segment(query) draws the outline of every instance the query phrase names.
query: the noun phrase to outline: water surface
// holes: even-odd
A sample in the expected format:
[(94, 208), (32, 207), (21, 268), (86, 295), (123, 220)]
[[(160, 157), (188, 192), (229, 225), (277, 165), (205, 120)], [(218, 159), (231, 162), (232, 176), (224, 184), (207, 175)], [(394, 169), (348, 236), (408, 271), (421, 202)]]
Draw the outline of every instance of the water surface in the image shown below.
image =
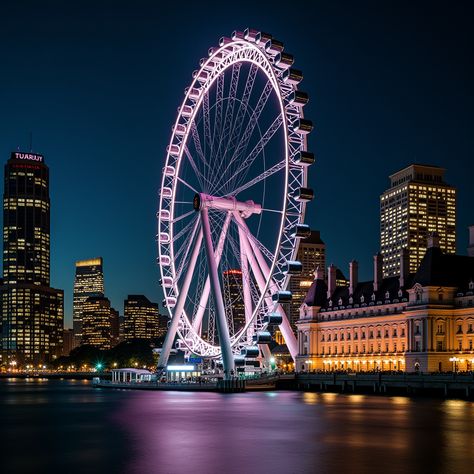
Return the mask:
[(473, 473), (474, 451), (474, 403), (460, 400), (446, 400), (284, 391), (276, 392), (231, 394), (114, 390), (93, 389), (87, 381), (11, 380), (0, 380), (0, 445), (2, 473), (100, 473), (197, 473), (362, 473), (371, 472), (398, 473)]

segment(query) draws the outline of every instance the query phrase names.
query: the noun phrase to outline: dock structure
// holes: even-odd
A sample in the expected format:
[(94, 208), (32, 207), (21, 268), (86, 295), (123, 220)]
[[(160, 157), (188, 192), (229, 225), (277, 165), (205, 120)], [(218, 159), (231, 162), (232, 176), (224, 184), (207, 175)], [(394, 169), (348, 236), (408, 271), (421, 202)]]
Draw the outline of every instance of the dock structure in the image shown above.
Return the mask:
[(380, 373), (317, 373), (297, 374), (295, 382), (299, 390), (334, 391), (345, 393), (371, 392), (381, 394), (432, 395), (450, 397), (459, 397), (472, 398), (474, 394), (474, 373), (462, 374), (442, 374), (409, 374), (405, 373), (397, 374), (388, 374)]

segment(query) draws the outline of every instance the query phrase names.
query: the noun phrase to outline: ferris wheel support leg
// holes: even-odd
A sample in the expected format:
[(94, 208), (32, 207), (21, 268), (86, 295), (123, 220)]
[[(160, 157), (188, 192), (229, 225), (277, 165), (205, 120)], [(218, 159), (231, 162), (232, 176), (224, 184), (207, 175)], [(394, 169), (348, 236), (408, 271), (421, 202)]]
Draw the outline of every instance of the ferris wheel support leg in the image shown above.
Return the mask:
[[(282, 306), (280, 304), (277, 306), (277, 310), (282, 316), (282, 323), (279, 327), (293, 360), (295, 360), (298, 353), (298, 347), (297, 340), (287, 316)], [(270, 269), (265, 259), (258, 246), (252, 246), (256, 260), (264, 275), (270, 276)], [(234, 215), (240, 227), (250, 234), (250, 231), (246, 225), (244, 220), (238, 212), (235, 212)], [(270, 284), (270, 289), (277, 291), (276, 286), (273, 281)], [(245, 235), (248, 244), (250, 245), (247, 235)]]
[(176, 335), (180, 318), (183, 311), (196, 264), (198, 258), (203, 237), (203, 232), (201, 228), (195, 241), (189, 264), (173, 313), (171, 320), (159, 358), (157, 370), (165, 368), (168, 362), (169, 357)]
[[(250, 289), (251, 282), (249, 268), (249, 263), (246, 250), (245, 252), (244, 241), (245, 236), (243, 230), (239, 227), (238, 231), (239, 235), (240, 252), (241, 260), (242, 282), (243, 292), (245, 319), (247, 325), (252, 317), (253, 311), (253, 307), (251, 294)], [(247, 337), (250, 342), (254, 333), (254, 328), (250, 325), (247, 333)]]
[(224, 379), (231, 379), (235, 373), (235, 367), (230, 338), (222, 295), (218, 272), (218, 268), (215, 261), (208, 211), (206, 208), (200, 209), (204, 241), (205, 246), (212, 294), (216, 309), (216, 324), (218, 332), (224, 369)]
[[(210, 281), (209, 276), (207, 276), (202, 292), (200, 299), (199, 305), (194, 318), (193, 325), (193, 329), (201, 335), (201, 329), (203, 316), (205, 312), (210, 290)], [(219, 266), (222, 255), (225, 241), (228, 229), (231, 219), (231, 214), (230, 211), (227, 215), (222, 228), (217, 248), (214, 253), (214, 257), (217, 266)]]

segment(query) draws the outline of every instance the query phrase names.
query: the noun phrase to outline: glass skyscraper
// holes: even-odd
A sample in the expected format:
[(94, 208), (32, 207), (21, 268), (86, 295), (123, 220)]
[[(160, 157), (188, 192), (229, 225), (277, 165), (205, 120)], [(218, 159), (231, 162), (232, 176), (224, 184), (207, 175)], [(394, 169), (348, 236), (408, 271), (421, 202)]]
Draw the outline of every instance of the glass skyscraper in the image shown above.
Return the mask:
[(50, 288), (50, 219), (49, 170), (42, 155), (30, 153), (13, 152), (4, 169), (3, 226), (3, 283), (0, 287), (1, 311), (1, 350), (4, 363), (25, 364), (40, 364), (50, 361), (60, 355), (62, 348), (63, 326), (63, 291)]
[(384, 276), (392, 276), (400, 274), (400, 260), (402, 248), (407, 248), (409, 255), (409, 269), (412, 273), (416, 271), (427, 249), (427, 239), (430, 234), (438, 233), (440, 248), (446, 253), (454, 254), (456, 250), (456, 189), (444, 181), (444, 169), (436, 166), (420, 165), (412, 165), (390, 176), (391, 187), (380, 196), (380, 222), (381, 252), (383, 256), (383, 270)]
[(91, 297), (104, 297), (104, 288), (103, 261), (101, 257), (75, 262), (76, 264), (73, 299), (73, 328), (76, 345), (80, 344), (82, 339), (83, 310), (86, 300)]
[(124, 302), (124, 328), (123, 335), (125, 340), (134, 339), (152, 339), (160, 337), (163, 333), (163, 327), (160, 323), (160, 319), (158, 304), (150, 301), (143, 295), (129, 295)]

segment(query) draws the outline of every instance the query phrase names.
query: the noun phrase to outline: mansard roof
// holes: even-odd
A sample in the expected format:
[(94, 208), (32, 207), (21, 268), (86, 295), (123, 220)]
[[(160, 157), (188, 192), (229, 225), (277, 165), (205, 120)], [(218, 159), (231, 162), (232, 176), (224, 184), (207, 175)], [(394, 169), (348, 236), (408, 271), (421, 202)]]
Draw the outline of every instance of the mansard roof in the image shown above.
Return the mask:
[(423, 286), (442, 286), (455, 287), (460, 290), (465, 290), (468, 286), (470, 281), (474, 281), (474, 257), (465, 256), (450, 254), (444, 254), (440, 248), (436, 247), (432, 247), (427, 249), (426, 253), (415, 276), (414, 283), (418, 283)]

